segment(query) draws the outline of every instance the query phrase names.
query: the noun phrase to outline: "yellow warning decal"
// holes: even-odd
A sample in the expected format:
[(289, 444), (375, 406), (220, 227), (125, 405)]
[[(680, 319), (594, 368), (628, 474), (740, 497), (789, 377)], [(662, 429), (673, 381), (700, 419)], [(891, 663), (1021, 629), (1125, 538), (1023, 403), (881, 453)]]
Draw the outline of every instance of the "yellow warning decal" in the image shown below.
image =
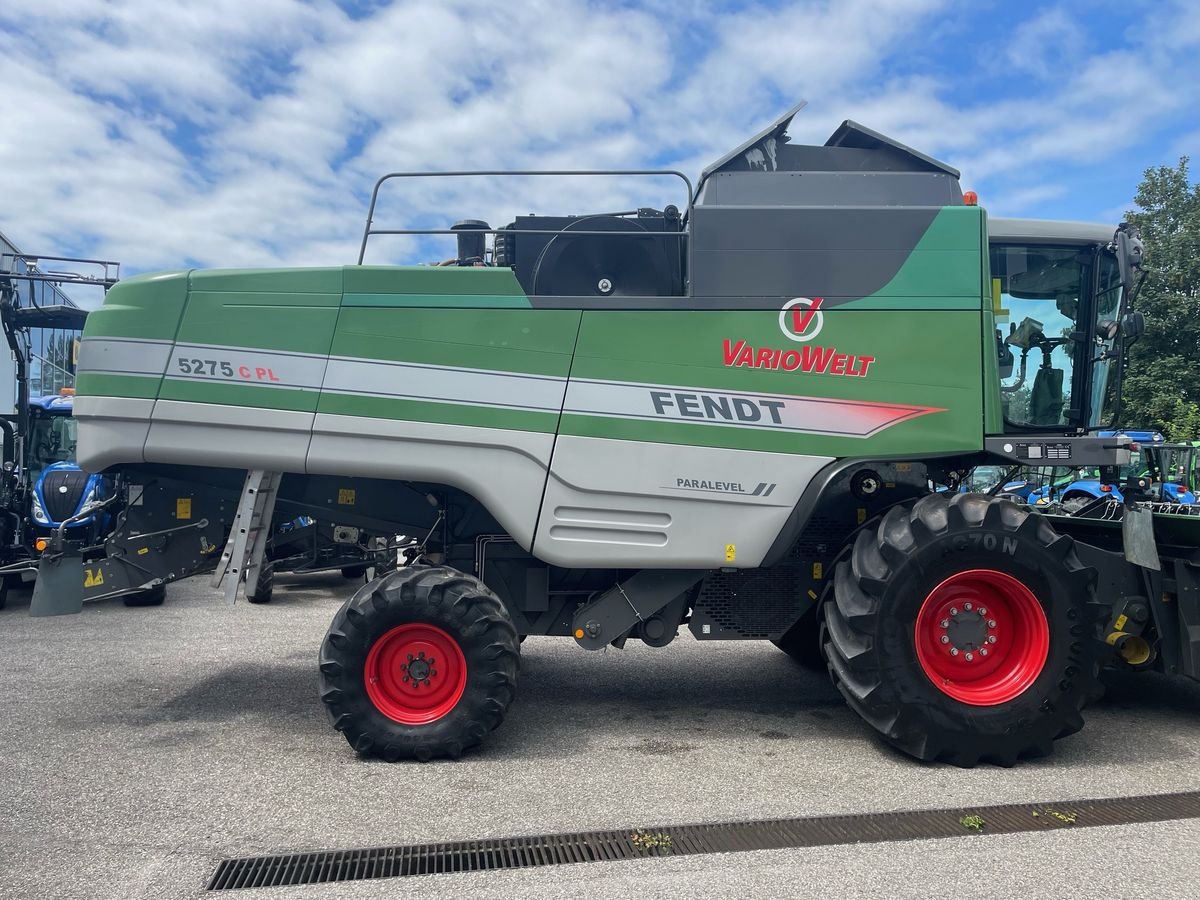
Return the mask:
[(867, 514), (867, 510), (864, 508), (857, 508), (857, 524), (862, 525), (866, 520)]
[(137, 555), (141, 556), (146, 555), (150, 552), (148, 547), (144, 547), (137, 550)]
[(85, 569), (84, 587), (88, 588), (100, 586), (104, 584), (103, 570), (99, 569)]
[(810, 589), (806, 592), (811, 599), (815, 600), (819, 597), (816, 592)]
[(186, 520), (192, 518), (192, 500), (189, 496), (182, 498), (177, 498), (176, 505), (176, 518)]
[(822, 580), (823, 576), (823, 564), (820, 562), (814, 562), (812, 565), (812, 576), (814, 580)]
[(727, 544), (725, 547), (725, 562), (734, 562), (736, 558), (736, 546), (733, 544)]
[(1116, 619), (1114, 623), (1114, 629), (1117, 631), (1123, 631), (1124, 627), (1128, 620), (1127, 615), (1121, 614)]
[(356, 490), (351, 488), (339, 488), (337, 502), (340, 505), (355, 505), (356, 501)]

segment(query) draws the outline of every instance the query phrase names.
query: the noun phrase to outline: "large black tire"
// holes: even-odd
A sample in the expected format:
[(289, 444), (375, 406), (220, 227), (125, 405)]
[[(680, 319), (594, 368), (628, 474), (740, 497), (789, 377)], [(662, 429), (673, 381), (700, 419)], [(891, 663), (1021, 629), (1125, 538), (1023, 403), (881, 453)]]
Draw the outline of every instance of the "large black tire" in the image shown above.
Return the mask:
[[(437, 757), (456, 758), (498, 727), (514, 697), (519, 660), (519, 639), (509, 614), (498, 598), (480, 581), (448, 567), (417, 565), (397, 570), (360, 588), (336, 614), (319, 652), (321, 695), (334, 726), (356, 751), (393, 761), (410, 758), (424, 761)], [(422, 659), (432, 663), (423, 673), (425, 687), (446, 699), (437, 707), (422, 708), (426, 696), (410, 693), (407, 676)], [(430, 633), (449, 653), (415, 650)]]
[(166, 584), (159, 584), (158, 586), (132, 594), (128, 594), (123, 597), (125, 607), (143, 607), (160, 606), (165, 602)]
[[(875, 528), (865, 528), (857, 538), (849, 561), (837, 565), (832, 599), (824, 604), (823, 636), (830, 674), (849, 705), (890, 743), (920, 760), (943, 760), (966, 768), (985, 761), (1011, 767), (1021, 756), (1048, 755), (1054, 740), (1082, 728), (1081, 708), (1103, 692), (1097, 675), (1104, 646), (1099, 637), (1099, 621), (1106, 610), (1095, 601), (1096, 571), (1081, 565), (1070, 537), (1057, 534), (1045, 518), (1006, 499), (980, 494), (931, 495), (888, 512)], [(920, 615), (926, 601), (946, 603), (945, 584), (961, 584), (963, 579), (988, 579), (1009, 589), (997, 589), (996, 602), (1027, 610), (1026, 621), (1039, 622), (1038, 606), (1045, 617), (1039, 633), (1049, 638), (1043, 665), (1041, 653), (1020, 653), (1037, 641), (983, 644), (1001, 668), (1025, 659), (1027, 686), (1011, 698), (1003, 692), (1016, 689), (999, 681), (995, 700), (968, 703), (949, 693), (989, 682), (934, 680), (948, 665), (926, 649), (924, 663), (917, 650), (918, 636), (925, 636), (921, 646), (950, 649), (923, 630), (944, 629), (942, 614)], [(1020, 634), (1015, 617), (1010, 634)], [(978, 615), (971, 624), (988, 624)]]
[(249, 603), (256, 604), (266, 604), (271, 602), (273, 594), (274, 569), (273, 562), (264, 560), (258, 574), (254, 588), (246, 590), (246, 598)]

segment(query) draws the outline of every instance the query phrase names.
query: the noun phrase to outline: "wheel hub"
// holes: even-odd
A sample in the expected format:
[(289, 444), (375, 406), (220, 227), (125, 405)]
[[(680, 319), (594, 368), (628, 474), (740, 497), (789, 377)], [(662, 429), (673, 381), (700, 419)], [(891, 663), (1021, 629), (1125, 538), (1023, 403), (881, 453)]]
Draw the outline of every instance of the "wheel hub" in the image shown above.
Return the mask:
[(1033, 592), (1015, 577), (995, 570), (979, 569), (956, 573), (933, 589), (920, 608), (914, 632), (915, 647), (922, 670), (935, 686), (950, 697), (970, 705), (989, 706), (1008, 702), (1027, 690), (1041, 672), (1049, 652), (1049, 628), (1045, 613)]
[(382, 714), (399, 723), (413, 725), (428, 724), (448, 714), (458, 702), (465, 690), (467, 675), (465, 658), (457, 642), (442, 629), (421, 623), (413, 623), (395, 627), (377, 639), (370, 649), (364, 669), (364, 680), (369, 699)]
[(947, 649), (972, 654), (972, 658), (986, 658), (989, 653), (988, 644), (996, 644), (996, 622), (986, 618), (986, 607), (974, 608), (972, 602), (966, 601), (963, 609), (951, 608), (947, 617), (940, 620), (939, 625), (944, 631), (946, 640), (942, 641)]

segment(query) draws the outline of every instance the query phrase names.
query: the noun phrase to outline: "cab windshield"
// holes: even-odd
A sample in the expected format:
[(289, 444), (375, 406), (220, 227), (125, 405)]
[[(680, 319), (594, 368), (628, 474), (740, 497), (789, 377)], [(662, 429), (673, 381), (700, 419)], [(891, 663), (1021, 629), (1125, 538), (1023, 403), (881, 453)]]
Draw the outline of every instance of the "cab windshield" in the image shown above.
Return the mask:
[(1116, 390), (1115, 358), (1107, 358), (1115, 342), (1096, 338), (1098, 323), (1117, 319), (1120, 310), (1121, 284), (1115, 258), (1097, 245), (1071, 246), (1004, 244), (991, 247), (991, 268), (996, 321), (995, 335), (1000, 373), (1002, 406), (1006, 423), (1020, 428), (1096, 427), (1111, 417)]
[(31, 418), (28, 448), (28, 466), (32, 479), (36, 479), (45, 468), (56, 462), (73, 461), (75, 457), (77, 434), (77, 421), (70, 415), (52, 415), (36, 414)]

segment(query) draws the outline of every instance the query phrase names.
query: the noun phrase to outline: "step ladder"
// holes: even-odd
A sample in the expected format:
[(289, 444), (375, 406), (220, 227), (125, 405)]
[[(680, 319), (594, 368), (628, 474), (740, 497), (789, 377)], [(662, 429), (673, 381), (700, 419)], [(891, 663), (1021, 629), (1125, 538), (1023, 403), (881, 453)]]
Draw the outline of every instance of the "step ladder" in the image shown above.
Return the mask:
[(244, 584), (253, 590), (264, 562), (264, 557), (269, 537), (275, 503), (283, 473), (260, 470), (248, 470), (235, 519), (219, 564), (211, 582), (213, 587), (223, 589), (226, 599), (231, 602), (235, 601), (240, 585)]

